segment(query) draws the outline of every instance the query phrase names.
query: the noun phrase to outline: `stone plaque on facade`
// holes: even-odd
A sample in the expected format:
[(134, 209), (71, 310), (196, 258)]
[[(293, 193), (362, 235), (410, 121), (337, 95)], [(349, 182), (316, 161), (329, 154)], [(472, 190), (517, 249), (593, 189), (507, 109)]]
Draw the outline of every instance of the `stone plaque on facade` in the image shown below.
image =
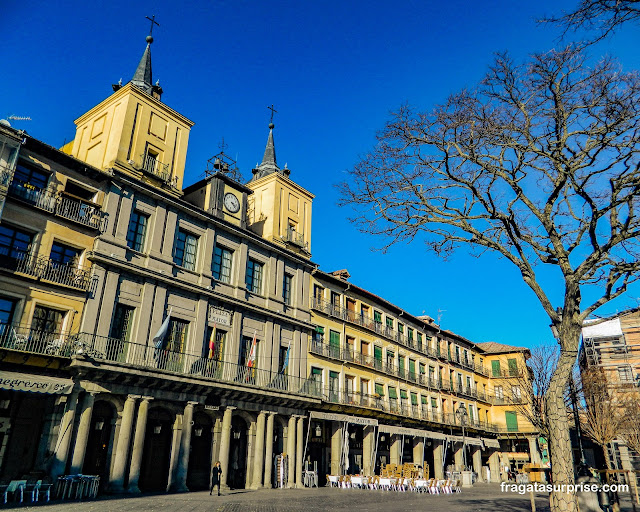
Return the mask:
[(218, 326), (224, 326), (231, 327), (232, 314), (231, 312), (223, 309), (211, 306), (209, 308), (209, 322), (214, 322)]

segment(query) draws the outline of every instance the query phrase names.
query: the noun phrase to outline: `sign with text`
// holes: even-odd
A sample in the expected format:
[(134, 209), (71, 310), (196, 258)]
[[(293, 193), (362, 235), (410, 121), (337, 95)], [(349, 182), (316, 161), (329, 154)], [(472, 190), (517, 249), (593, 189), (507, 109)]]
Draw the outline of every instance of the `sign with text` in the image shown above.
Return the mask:
[(209, 322), (214, 322), (216, 325), (216, 327), (226, 326), (227, 327), (231, 327), (232, 316), (231, 312), (217, 307), (209, 306)]

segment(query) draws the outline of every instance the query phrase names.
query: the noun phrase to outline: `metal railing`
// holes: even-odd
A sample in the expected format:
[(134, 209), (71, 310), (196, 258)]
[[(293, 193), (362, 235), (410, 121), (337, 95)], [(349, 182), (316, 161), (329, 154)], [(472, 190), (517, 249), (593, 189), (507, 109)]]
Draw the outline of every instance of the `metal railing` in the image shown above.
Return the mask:
[[(316, 392), (325, 402), (349, 406), (368, 408), (413, 419), (427, 421), (452, 426), (463, 426), (455, 414), (434, 412), (424, 405), (410, 404), (407, 399), (391, 399), (387, 397), (352, 391), (343, 391), (330, 387), (322, 387), (319, 382), (315, 384)], [(484, 430), (495, 431), (495, 424), (472, 419), (466, 418), (464, 426)]]
[(14, 179), (11, 183), (8, 190), (8, 195), (34, 207), (83, 225), (103, 232), (106, 215), (99, 207), (77, 199), (61, 195), (34, 187), (24, 182)]
[(92, 279), (91, 274), (91, 267), (85, 268), (69, 263), (65, 265), (44, 257), (32, 256), (25, 252), (11, 251), (4, 248), (0, 250), (0, 268), (29, 276), (30, 277), (86, 291), (90, 288)]
[(175, 186), (177, 182), (177, 176), (172, 177), (169, 171), (169, 165), (159, 162), (157, 158), (148, 154), (144, 153), (141, 156), (141, 170), (159, 179), (163, 182), (171, 186)]
[(519, 368), (511, 368), (507, 370), (492, 370), (489, 375), (490, 377), (495, 378), (521, 378), (524, 374), (522, 368), (518, 367)]
[(34, 328), (31, 326), (18, 324), (14, 325), (0, 323), (0, 348), (14, 350), (27, 353), (61, 356), (62, 357), (70, 357), (75, 350), (78, 339), (78, 334), (62, 331), (53, 331)]
[(306, 243), (304, 240), (304, 234), (291, 229), (288, 229), (285, 234), (284, 239), (286, 241), (303, 248), (306, 247)]
[(148, 369), (181, 374), (191, 376), (197, 376), (242, 386), (256, 387), (278, 391), (286, 391), (298, 394), (316, 396), (314, 383), (311, 379), (297, 377), (220, 360), (210, 359), (201, 355), (165, 349), (158, 349), (153, 346), (135, 343), (86, 333), (82, 333), (78, 336), (84, 350), (93, 355), (96, 360), (110, 361)]

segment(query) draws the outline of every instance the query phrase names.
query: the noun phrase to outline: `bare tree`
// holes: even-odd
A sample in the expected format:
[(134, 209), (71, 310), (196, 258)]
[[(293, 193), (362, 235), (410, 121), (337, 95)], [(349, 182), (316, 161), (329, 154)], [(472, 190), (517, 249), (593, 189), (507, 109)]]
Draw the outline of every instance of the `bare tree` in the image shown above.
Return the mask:
[[(640, 218), (636, 213), (640, 183), (638, 160), (640, 148), (640, 79), (636, 73), (622, 73), (614, 61), (606, 59), (589, 67), (584, 53), (572, 47), (534, 56), (526, 65), (517, 65), (506, 55), (498, 55), (485, 79), (475, 88), (452, 95), (446, 103), (425, 114), (403, 105), (377, 136), (378, 144), (351, 170), (348, 180), (340, 185), (342, 204), (355, 208), (355, 222), (362, 231), (384, 238), (383, 247), (421, 237), (431, 249), (442, 256), (461, 246), (494, 251), (519, 269), (523, 280), (535, 294), (556, 330), (561, 354), (545, 395), (554, 482), (573, 483), (573, 469), (564, 394), (577, 355), (582, 323), (593, 311), (627, 291), (628, 284), (638, 279)], [(576, 510), (575, 499), (556, 492), (552, 496), (553, 510)], [(538, 280), (534, 269), (540, 263), (556, 267), (555, 282)], [(562, 304), (557, 310), (548, 294), (551, 290), (563, 292)]]
[(618, 394), (610, 392), (608, 383), (601, 368), (592, 368), (582, 372), (581, 378), (581, 389), (585, 407), (581, 410), (582, 426), (584, 433), (602, 448), (605, 458), (606, 465), (608, 470), (612, 469), (609, 453), (609, 445), (624, 432), (625, 422), (625, 404), (620, 401)]
[(561, 16), (548, 18), (541, 21), (557, 24), (564, 28), (564, 33), (583, 29), (597, 32), (596, 41), (606, 37), (617, 30), (620, 26), (628, 22), (635, 22), (640, 21), (640, 0), (580, 0), (574, 11), (564, 12)]

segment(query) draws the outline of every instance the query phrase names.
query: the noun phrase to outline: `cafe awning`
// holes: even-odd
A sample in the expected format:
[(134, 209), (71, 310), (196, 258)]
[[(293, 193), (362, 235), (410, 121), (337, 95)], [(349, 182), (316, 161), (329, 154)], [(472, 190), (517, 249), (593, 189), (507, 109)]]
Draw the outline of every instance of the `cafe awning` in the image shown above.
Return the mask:
[(500, 442), (496, 439), (482, 438), (484, 439), (482, 439), (486, 448), (500, 448)]
[(331, 421), (345, 422), (359, 425), (374, 426), (378, 425), (378, 420), (370, 418), (360, 417), (336, 413), (331, 413), (316, 411), (310, 411), (310, 419), (319, 419)]
[(47, 376), (4, 371), (0, 371), (0, 389), (29, 392), (52, 394), (70, 394), (74, 386), (73, 380)]

